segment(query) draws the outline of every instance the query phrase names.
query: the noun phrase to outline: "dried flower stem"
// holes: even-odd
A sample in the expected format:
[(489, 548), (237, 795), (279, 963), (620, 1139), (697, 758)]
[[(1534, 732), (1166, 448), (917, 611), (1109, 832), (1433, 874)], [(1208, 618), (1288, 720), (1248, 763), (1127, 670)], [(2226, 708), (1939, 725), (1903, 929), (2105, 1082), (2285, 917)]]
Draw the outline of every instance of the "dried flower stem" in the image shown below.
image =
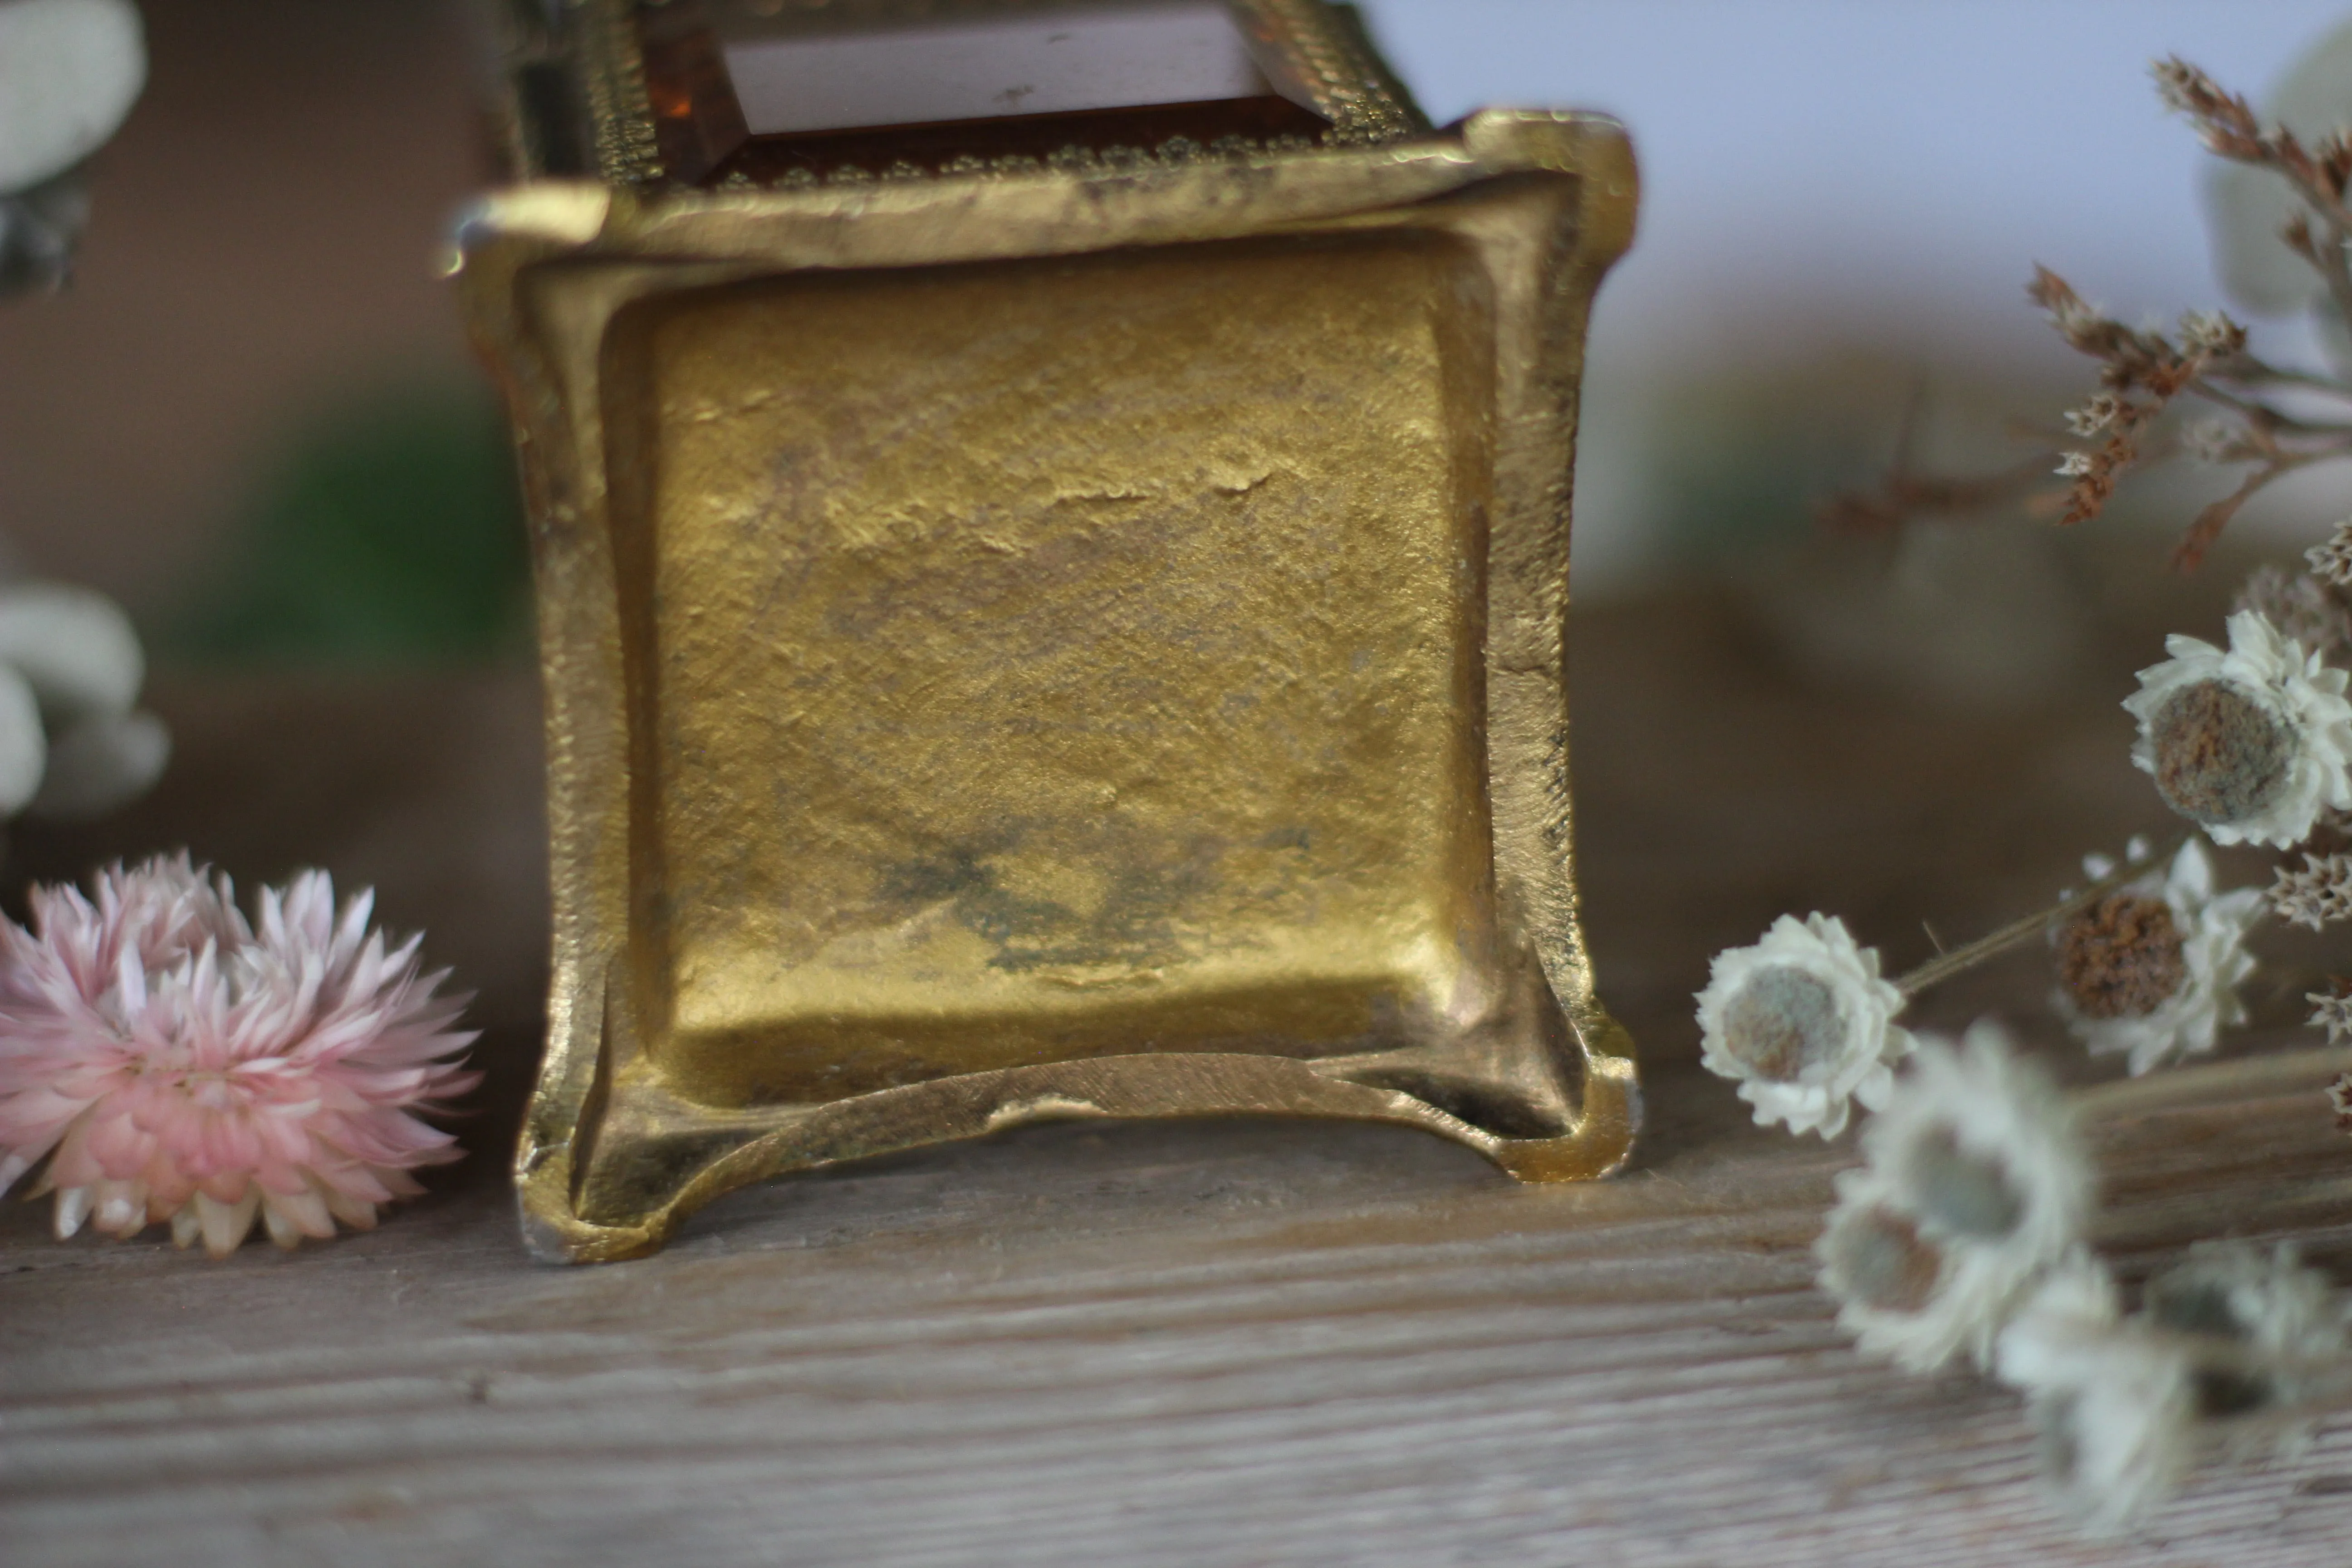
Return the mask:
[(2168, 861), (2186, 837), (2174, 841), (2164, 849), (2127, 861), (2105, 877), (2048, 908), (2018, 920), (1972, 942), (1927, 961), (1892, 982), (1907, 999), (2009, 951), (2046, 936), (2050, 927), (2094, 906), (2108, 895)]
[[(1871, 490), (1840, 495), (1822, 509), (1824, 520), (1841, 528), (1888, 529), (1916, 516), (1956, 512), (2021, 500), (2029, 512), (2059, 511), (2069, 525), (2099, 516), (2126, 472), (2166, 460), (2184, 447), (2159, 435), (2155, 427), (2181, 397), (2193, 397), (2227, 412), (2216, 436), (2185, 445), (2209, 463), (2252, 465), (2234, 491), (2203, 507), (2173, 554), (2175, 568), (2192, 572), (2245, 504), (2280, 479), (2313, 464), (2352, 457), (2352, 414), (2309, 408), (2311, 395), (2352, 402), (2347, 379), (2278, 367), (2248, 352), (2246, 330), (2219, 313), (2191, 312), (2172, 333), (2126, 325), (2088, 303), (2057, 274), (2038, 267), (2028, 292), (2071, 346), (2099, 362), (2099, 388), (2067, 421), (2081, 445), (2037, 454), (2014, 468), (1969, 479), (1914, 473), (1902, 456)], [(2200, 70), (2175, 58), (2153, 68), (2165, 104), (2189, 118), (2210, 153), (2227, 160), (2273, 171), (2287, 183), (2304, 206), (2282, 237), (2320, 276), (2337, 315), (2352, 322), (2352, 135), (2336, 132), (2308, 146), (2284, 128), (2263, 123), (2244, 97), (2225, 92)], [(2054, 491), (2042, 484), (2036, 464), (2054, 460), (2067, 485)]]

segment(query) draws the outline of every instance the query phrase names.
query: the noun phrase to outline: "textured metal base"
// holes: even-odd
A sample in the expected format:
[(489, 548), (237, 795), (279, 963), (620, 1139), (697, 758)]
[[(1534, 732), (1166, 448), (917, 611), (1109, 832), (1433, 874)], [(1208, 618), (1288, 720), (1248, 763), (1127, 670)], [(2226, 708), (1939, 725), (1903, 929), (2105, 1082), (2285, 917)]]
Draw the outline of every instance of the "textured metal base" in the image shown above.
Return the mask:
[(1563, 645), (1576, 385), (1591, 291), (1629, 236), (1633, 179), (1622, 132), (1593, 117), (1485, 113), (1445, 133), (1357, 147), (640, 200), (594, 186), (539, 185), (495, 198), (464, 230), (467, 300), (521, 431), (540, 574), (557, 924), (550, 1049), (518, 1169), (530, 1236), (544, 1256), (586, 1260), (646, 1251), (692, 1206), (743, 1181), (1052, 1116), (1332, 1115), (1400, 1121), (1461, 1140), (1528, 1180), (1598, 1176), (1622, 1162), (1636, 1120), (1631, 1054), (1592, 996), (1570, 869)]

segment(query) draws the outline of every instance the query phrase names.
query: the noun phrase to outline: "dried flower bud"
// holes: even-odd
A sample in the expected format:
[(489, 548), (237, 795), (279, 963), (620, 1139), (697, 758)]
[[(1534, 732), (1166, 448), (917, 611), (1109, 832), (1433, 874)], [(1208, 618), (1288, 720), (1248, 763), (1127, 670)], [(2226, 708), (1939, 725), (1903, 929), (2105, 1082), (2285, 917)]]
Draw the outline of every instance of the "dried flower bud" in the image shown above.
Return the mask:
[[(2128, 405), (2111, 392), (2100, 392), (2091, 395), (2081, 408), (2070, 411), (2063, 416), (2073, 434), (2084, 437), (2094, 437), (2113, 427), (2126, 416)], [(2067, 472), (2062, 466), (2061, 472)]]
[(2258, 612), (2242, 610), (2229, 617), (2229, 650), (2179, 635), (2168, 638), (2168, 661), (2138, 672), (2142, 689), (2123, 705), (2141, 724), (2132, 761), (2152, 775), (2168, 806), (2202, 826), (2218, 844), (2254, 842), (2287, 847), (2306, 837), (2325, 809), (2352, 806), (2352, 701), (2346, 700), (2347, 672), (2327, 668), (2317, 652), (2307, 653)]
[(2180, 437), (2182, 447), (2192, 459), (2210, 466), (2247, 461), (2258, 455), (2249, 447), (2242, 427), (2225, 419), (2205, 418), (2189, 421), (2181, 428)]
[(2337, 1131), (2352, 1134), (2352, 1073), (2346, 1073), (2337, 1077), (2329, 1086), (2327, 1092)]
[(2247, 341), (2246, 330), (2220, 311), (2192, 311), (2183, 313), (2179, 321), (2178, 335), (2182, 350), (2189, 354), (2205, 358), (2225, 357), (2242, 351)]
[(2324, 1028), (2330, 1044), (2339, 1044), (2352, 1038), (2352, 977), (2336, 977), (2330, 981), (2328, 990), (2306, 994), (2305, 1000), (2314, 1007), (2306, 1021), (2311, 1026)]
[(2095, 456), (2086, 451), (2072, 450), (2063, 453), (2054, 472), (2063, 477), (2080, 478), (2092, 474), (2097, 465)]
[(2029, 286), (2029, 296), (2047, 311), (2054, 327), (2074, 345), (2087, 352), (2101, 352), (2115, 324), (2097, 308), (2083, 299), (2063, 279), (2045, 267), (2037, 267), (2033, 281)]

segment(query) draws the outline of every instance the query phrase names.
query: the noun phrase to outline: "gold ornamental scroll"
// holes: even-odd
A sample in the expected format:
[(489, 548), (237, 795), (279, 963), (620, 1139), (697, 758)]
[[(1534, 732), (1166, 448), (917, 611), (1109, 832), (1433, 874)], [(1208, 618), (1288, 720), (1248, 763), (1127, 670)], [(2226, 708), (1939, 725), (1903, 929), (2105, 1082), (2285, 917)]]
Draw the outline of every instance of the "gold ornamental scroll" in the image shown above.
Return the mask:
[[(745, 1182), (1048, 1118), (1263, 1114), (1376, 1119), (1454, 1138), (1531, 1182), (1598, 1177), (1625, 1160), (1639, 1115), (1632, 1044), (1595, 1000), (1571, 875), (1563, 649), (1576, 396), (1591, 295), (1630, 237), (1635, 177), (1622, 130), (1595, 115), (1488, 111), (1431, 132), (1339, 11), (1289, 1), (1234, 6), (1243, 125), (1313, 117), (1327, 133), (1149, 137), (1170, 123), (1215, 130), (1218, 100), (909, 128), (759, 134), (713, 93), (734, 57), (678, 1), (583, 11), (597, 26), (517, 54), (572, 85), (577, 123), (532, 129), (543, 176), (487, 198), (461, 226), (461, 284), (476, 337), (504, 384), (520, 448), (534, 541), (547, 711), (555, 933), (549, 1043), (516, 1165), (528, 1241), (551, 1260), (621, 1259), (656, 1248), (687, 1212)], [(549, 177), (568, 133), (587, 179)]]

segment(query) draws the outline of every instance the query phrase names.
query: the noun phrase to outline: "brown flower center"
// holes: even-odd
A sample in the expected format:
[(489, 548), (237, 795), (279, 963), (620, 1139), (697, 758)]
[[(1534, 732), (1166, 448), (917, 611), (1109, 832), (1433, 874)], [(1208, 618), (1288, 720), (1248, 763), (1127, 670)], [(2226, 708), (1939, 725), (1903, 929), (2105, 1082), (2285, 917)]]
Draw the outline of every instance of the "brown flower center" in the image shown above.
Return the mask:
[(1911, 1218), (1885, 1207), (1874, 1207), (1840, 1224), (1831, 1235), (1827, 1252), (1836, 1279), (1853, 1298), (1875, 1310), (1913, 1314), (1927, 1305), (1941, 1271), (1942, 1253), (1922, 1237)]
[(2242, 688), (2220, 680), (2204, 680), (2183, 688), (2158, 710), (2150, 727), (2157, 787), (2167, 803), (2181, 815), (2201, 824), (2215, 825), (2242, 820), (2263, 810), (2286, 783), (2294, 737), (2266, 705)]
[(2160, 1276), (2149, 1281), (2143, 1295), (2147, 1316), (2165, 1328), (2181, 1332), (2244, 1341), (2249, 1332), (2227, 1286), (2215, 1280)]
[(2186, 977), (2183, 939), (2169, 905), (2160, 899), (2127, 892), (2115, 894), (2070, 920), (2059, 931), (2056, 962), (2061, 984), (2077, 1010), (2085, 1017), (2101, 1020), (2146, 1016), (2178, 993)]
[(1786, 964), (1760, 969), (1749, 978), (1727, 1006), (1724, 1016), (1725, 1048), (1731, 1057), (1759, 1077), (1780, 1082), (1794, 1081), (1808, 1068), (1833, 1061), (1844, 1031), (1844, 1019), (1835, 994), (1826, 983), (1804, 970)]
[(1924, 1214), (1957, 1234), (1995, 1241), (2014, 1231), (2024, 1207), (2000, 1161), (1962, 1149), (1951, 1130), (1940, 1128), (1921, 1137), (1908, 1151), (1906, 1172), (1913, 1201)]

